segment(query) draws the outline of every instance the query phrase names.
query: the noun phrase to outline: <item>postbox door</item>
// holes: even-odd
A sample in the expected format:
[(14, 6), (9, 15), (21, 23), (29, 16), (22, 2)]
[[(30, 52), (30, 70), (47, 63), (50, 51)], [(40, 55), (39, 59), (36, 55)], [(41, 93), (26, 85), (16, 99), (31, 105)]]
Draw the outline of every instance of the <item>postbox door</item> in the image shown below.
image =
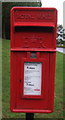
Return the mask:
[[(13, 57), (12, 58), (12, 63), (14, 67), (13, 68), (11, 72), (12, 75), (11, 76), (13, 75), (14, 81), (12, 81), (13, 83), (13, 85), (15, 89), (13, 89), (14, 95), (15, 93), (14, 98), (16, 108), (20, 108), (24, 109), (29, 107), (29, 109), (41, 109), (39, 108), (44, 109), (42, 108), (46, 109), (48, 106), (48, 102), (46, 101), (49, 101), (49, 91), (50, 87), (49, 80), (49, 53), (39, 52), (35, 53), (39, 55), (35, 58), (34, 59), (29, 57), (28, 59), (28, 53), (30, 52), (16, 52), (11, 54), (15, 56)], [(38, 70), (38, 74), (37, 75), (35, 75), (37, 71), (34, 70), (35, 73), (33, 74), (32, 72), (32, 78), (30, 80), (29, 78), (27, 79), (28, 81), (26, 82), (32, 82), (27, 84), (34, 84), (37, 86), (32, 87), (34, 86), (27, 86), (24, 85), (26, 81), (25, 80), (25, 72), (27, 72), (27, 70), (25, 70), (25, 67), (27, 66), (26, 62), (27, 63), (30, 65), (27, 67), (31, 66), (31, 62), (32, 63), (34, 67), (36, 63), (37, 64), (37, 68), (36, 69)], [(38, 83), (41, 85), (37, 85), (36, 82), (34, 81), (36, 76), (38, 77), (36, 80), (36, 81), (39, 80)], [(30, 72), (31, 72), (29, 69), (28, 77), (31, 77), (31, 76)], [(26, 92), (25, 88), (26, 87), (26, 89), (30, 89), (30, 90)], [(36, 89), (35, 93), (34, 90), (34, 89)], [(39, 88), (35, 88), (37, 87), (39, 86)], [(41, 104), (38, 103), (41, 102)], [(39, 91), (36, 90), (38, 89)], [(42, 105), (43, 103), (43, 107)], [(26, 66), (25, 65), (26, 63)], [(38, 75), (39, 73), (39, 76)]]

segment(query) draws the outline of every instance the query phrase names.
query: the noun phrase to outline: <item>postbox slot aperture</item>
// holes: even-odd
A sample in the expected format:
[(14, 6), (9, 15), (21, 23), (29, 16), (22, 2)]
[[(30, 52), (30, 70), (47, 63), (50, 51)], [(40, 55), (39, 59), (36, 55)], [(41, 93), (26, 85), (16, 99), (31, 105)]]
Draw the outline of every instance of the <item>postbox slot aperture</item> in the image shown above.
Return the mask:
[(39, 27), (41, 26), (16, 26), (15, 29), (16, 32), (23, 32), (27, 31), (25, 32), (30, 31), (30, 32), (35, 31), (35, 32), (38, 31), (36, 32), (40, 31), (41, 33), (41, 31), (46, 32), (53, 32), (51, 31), (55, 28), (53, 27), (49, 27), (45, 26), (47, 27), (43, 26)]

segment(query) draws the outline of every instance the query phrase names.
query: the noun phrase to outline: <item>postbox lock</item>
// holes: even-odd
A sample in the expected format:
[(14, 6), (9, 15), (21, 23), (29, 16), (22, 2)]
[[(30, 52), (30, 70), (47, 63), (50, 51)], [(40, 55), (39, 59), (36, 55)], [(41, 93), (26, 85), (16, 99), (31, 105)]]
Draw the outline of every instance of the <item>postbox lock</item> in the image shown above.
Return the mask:
[(23, 80), (19, 80), (21, 84), (22, 81)]

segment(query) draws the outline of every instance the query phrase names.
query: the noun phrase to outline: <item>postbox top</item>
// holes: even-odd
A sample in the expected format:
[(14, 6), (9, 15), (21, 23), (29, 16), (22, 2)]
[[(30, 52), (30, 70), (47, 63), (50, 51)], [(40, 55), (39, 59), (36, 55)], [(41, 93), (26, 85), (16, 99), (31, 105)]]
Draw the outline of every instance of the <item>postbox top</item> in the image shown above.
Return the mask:
[(54, 27), (56, 24), (57, 11), (56, 8), (47, 8), (33, 7), (13, 7), (11, 10), (11, 15), (13, 15), (12, 19), (13, 17), (14, 26), (22, 26), (20, 25), (25, 26), (33, 26), (31, 25), (36, 26), (50, 26)]

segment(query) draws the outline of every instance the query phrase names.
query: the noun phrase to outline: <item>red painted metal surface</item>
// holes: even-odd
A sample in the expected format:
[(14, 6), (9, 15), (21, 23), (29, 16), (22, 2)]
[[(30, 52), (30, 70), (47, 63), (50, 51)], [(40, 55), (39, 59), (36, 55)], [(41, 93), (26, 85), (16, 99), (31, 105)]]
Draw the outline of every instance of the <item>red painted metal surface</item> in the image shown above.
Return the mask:
[[(54, 8), (50, 8), (26, 7), (13, 7), (11, 11), (11, 18), (10, 22), (11, 26), (11, 35), (10, 33), (11, 41), (11, 49), (10, 47), (11, 52), (10, 73), (11, 71), (10, 78), (10, 108), (12, 112), (17, 112), (36, 113), (49, 113), (53, 112), (54, 104), (54, 85), (55, 67), (56, 48), (56, 38), (57, 20), (57, 10)], [(26, 62), (38, 62), (42, 63), (42, 69), (41, 74), (42, 72), (41, 83), (41, 95), (24, 95), (24, 63)], [(34, 52), (36, 56), (35, 58), (31, 58), (32, 51), (33, 52)]]

